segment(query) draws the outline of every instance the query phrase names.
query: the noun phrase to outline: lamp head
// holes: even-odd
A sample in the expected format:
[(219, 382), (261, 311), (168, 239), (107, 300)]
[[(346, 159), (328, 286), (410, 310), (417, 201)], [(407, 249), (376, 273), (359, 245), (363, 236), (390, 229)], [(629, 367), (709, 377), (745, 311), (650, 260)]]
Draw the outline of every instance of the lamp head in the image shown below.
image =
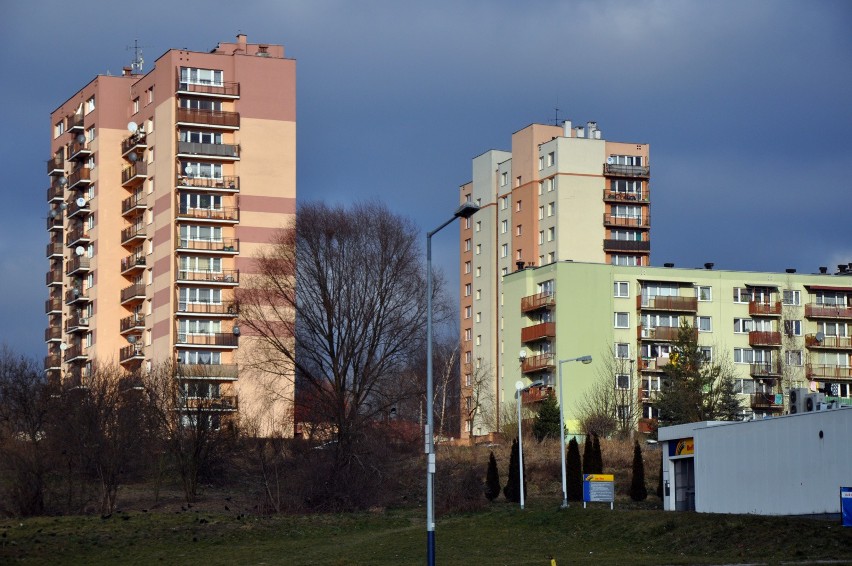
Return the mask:
[(586, 355), (578, 358), (578, 362), (579, 361), (586, 365), (591, 363), (592, 361), (592, 356), (590, 355)]
[(454, 216), (456, 218), (469, 218), (479, 210), (481, 207), (471, 202), (465, 202), (455, 211)]

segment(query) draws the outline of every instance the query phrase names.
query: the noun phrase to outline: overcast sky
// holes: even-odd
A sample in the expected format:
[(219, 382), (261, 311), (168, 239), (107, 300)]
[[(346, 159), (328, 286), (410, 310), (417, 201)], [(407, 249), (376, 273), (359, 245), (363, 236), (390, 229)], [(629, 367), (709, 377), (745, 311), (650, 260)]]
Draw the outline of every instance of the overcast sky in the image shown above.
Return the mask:
[[(443, 1), (207, 1), (129, 3), (96, 0), (11, 2), (0, 5), (0, 112), (3, 128), (0, 140), (5, 218), (0, 225), (1, 311), (0, 342), (28, 355), (44, 356), (47, 216), (45, 163), (49, 156), (50, 112), (98, 74), (118, 74), (131, 62), (134, 39), (142, 45), (146, 71), (169, 47), (206, 51), (242, 32), (253, 42), (284, 44), (288, 56), (297, 59), (298, 199), (343, 202), (377, 197), (396, 211), (413, 217), (425, 232), (442, 223), (457, 206), (458, 186), (471, 179), (471, 158), (489, 149), (509, 149), (511, 133), (533, 122), (552, 123), (558, 106), (560, 119), (597, 122), (607, 140), (651, 143), (652, 263), (692, 267), (713, 261), (718, 269), (814, 272), (852, 259), (852, 47), (852, 2), (840, 1)], [(457, 282), (457, 232), (448, 228), (435, 238), (434, 255), (453, 283)]]

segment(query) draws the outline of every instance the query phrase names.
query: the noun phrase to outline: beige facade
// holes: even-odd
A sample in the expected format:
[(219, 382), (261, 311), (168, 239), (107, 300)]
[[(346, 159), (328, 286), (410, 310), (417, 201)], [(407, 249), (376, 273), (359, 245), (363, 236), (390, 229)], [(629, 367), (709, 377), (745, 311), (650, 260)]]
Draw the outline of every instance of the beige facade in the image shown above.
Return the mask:
[[(516, 270), (565, 260), (625, 265), (648, 265), (650, 254), (649, 144), (606, 141), (594, 121), (574, 128), (569, 121), (561, 126), (533, 124), (513, 134), (510, 151), (491, 150), (473, 159), (473, 180), (460, 188), (460, 201), (472, 201), (484, 207), (461, 227), (461, 410), (461, 439), (482, 436), (499, 429), (500, 409), (508, 366), (517, 363), (517, 351), (507, 350), (501, 334), (505, 321), (502, 278)], [(536, 355), (548, 353), (544, 350), (532, 352)]]
[(120, 364), (130, 375), (166, 361), (175, 363), (187, 397), (213, 399), (212, 405), (225, 414), (267, 403), (241, 370), (240, 357), (252, 338), (240, 335), (235, 298), (240, 282), (252, 273), (251, 256), (281, 227), (291, 222), (296, 209), (295, 143), (295, 61), (286, 58), (281, 45), (250, 44), (242, 34), (232, 43), (221, 43), (210, 53), (171, 49), (156, 60), (153, 70), (143, 75), (128, 67), (122, 76), (98, 76), (51, 113), (51, 158), (48, 163), (49, 243), (47, 356), (45, 366), (49, 376), (83, 383), (95, 360)]

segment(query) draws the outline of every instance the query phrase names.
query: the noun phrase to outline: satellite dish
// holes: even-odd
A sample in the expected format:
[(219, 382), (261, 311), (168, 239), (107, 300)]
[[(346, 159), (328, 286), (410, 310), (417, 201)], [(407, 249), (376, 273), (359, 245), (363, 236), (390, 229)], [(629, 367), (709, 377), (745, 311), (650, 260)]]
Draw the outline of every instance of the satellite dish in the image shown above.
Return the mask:
[(75, 249), (75, 253), (77, 256), (81, 256), (84, 255), (86, 250), (85, 249), (83, 246), (77, 246)]
[(818, 332), (815, 336), (815, 338), (818, 343), (822, 343), (824, 341), (825, 337), (824, 333), (822, 332)]
[(85, 206), (86, 204), (86, 199), (82, 197), (78, 197), (75, 202), (76, 202), (76, 205), (81, 208)]
[(69, 346), (65, 343), (60, 343), (59, 348), (59, 349), (64, 352), (68, 347)]
[(138, 125), (134, 122), (128, 122), (127, 127), (128, 131), (132, 133), (136, 133), (138, 130)]
[(131, 344), (135, 344), (137, 340), (136, 336), (132, 335), (131, 335), (127, 337), (127, 341)]
[(191, 165), (187, 165), (185, 169), (185, 173), (189, 176), (193, 175), (192, 174), (192, 167)]
[(81, 133), (76, 137), (76, 141), (80, 144), (83, 144), (86, 140), (85, 135)]
[(72, 292), (74, 296), (75, 297), (79, 297), (81, 293), (80, 289), (76, 287), (74, 288), (73, 288)]
[(611, 156), (607, 158), (607, 163), (611, 165), (613, 164), (613, 156), (612, 158)]
[(138, 157), (137, 153), (133, 152), (128, 155), (128, 157), (129, 161), (133, 162), (137, 162), (138, 161)]
[(58, 183), (60, 186), (64, 186), (68, 183), (67, 179), (63, 176), (59, 178)]
[(57, 217), (59, 213), (58, 210), (54, 209), (50, 211), (50, 216), (51, 218), (55, 218)]

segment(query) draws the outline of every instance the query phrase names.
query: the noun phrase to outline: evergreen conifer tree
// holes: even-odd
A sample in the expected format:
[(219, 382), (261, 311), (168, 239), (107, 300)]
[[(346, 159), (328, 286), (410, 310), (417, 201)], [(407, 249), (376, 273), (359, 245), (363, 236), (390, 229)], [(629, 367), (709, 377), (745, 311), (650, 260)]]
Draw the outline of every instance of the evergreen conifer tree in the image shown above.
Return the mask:
[(579, 446), (575, 437), (569, 441), (567, 452), (566, 461), (566, 477), (567, 499), (570, 501), (582, 501), (583, 497), (583, 478), (581, 466)]
[(509, 469), (507, 483), (503, 490), (503, 494), (508, 501), (515, 502), (520, 502), (519, 479), (519, 459), (518, 442), (516, 438), (512, 444)]
[(488, 463), (485, 486), (485, 495), (488, 500), (492, 501), (498, 497), (501, 490), (498, 467), (493, 451), (491, 451)]
[(560, 422), (559, 405), (554, 395), (548, 395), (540, 403), (539, 411), (534, 420), (533, 427), (533, 433), (536, 439), (540, 442), (546, 437), (557, 438), (563, 428)]
[(594, 470), (590, 473), (595, 473), (599, 474), (603, 473), (604, 469), (602, 457), (602, 454), (599, 436), (595, 433), (593, 436), (593, 438)]
[(635, 501), (642, 501), (646, 499), (648, 494), (645, 484), (644, 462), (642, 456), (641, 447), (636, 439), (634, 447), (634, 453), (632, 469), (632, 476), (629, 496)]
[(582, 471), (583, 475), (595, 473), (595, 458), (592, 437), (587, 434), (585, 440), (582, 458)]
[(662, 500), (663, 498), (663, 458), (661, 453), (660, 459), (659, 474), (657, 489), (656, 492), (658, 497)]

